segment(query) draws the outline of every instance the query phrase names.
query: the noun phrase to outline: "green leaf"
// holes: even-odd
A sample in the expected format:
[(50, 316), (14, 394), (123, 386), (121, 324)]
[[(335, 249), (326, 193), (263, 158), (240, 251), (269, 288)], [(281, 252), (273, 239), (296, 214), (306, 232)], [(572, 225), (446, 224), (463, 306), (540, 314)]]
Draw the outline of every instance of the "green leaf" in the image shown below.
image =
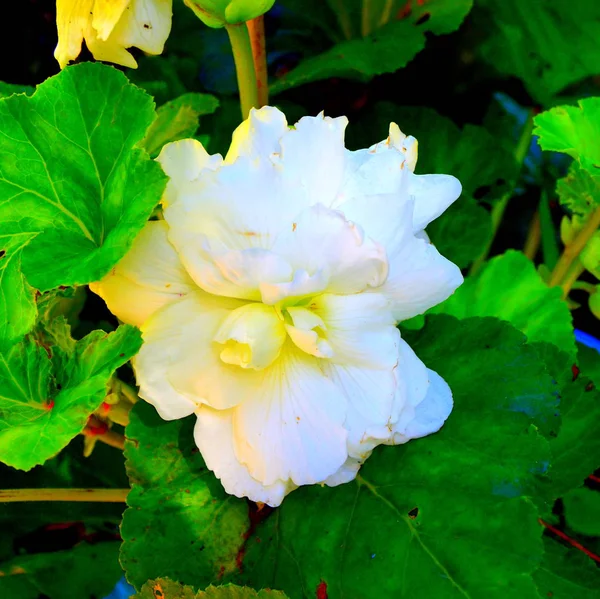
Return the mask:
[(456, 320), (447, 316), (430, 317), (425, 328), (407, 339), (423, 361), (447, 380), (454, 394), (455, 408), (440, 433), (396, 447), (378, 447), (362, 468), (356, 481), (334, 488), (304, 487), (292, 493), (278, 510), (259, 527), (248, 542), (240, 580), (254, 587), (259, 584), (283, 589), (292, 599), (315, 596), (315, 590), (325, 583), (329, 597), (360, 597), (364, 599), (387, 597), (435, 599), (455, 597), (520, 598), (538, 597), (530, 575), (537, 567), (542, 555), (541, 532), (534, 506), (527, 497), (534, 492), (538, 475), (548, 469), (548, 445), (531, 424), (530, 416), (548, 412), (544, 403), (555, 404), (550, 381), (533, 348), (526, 347), (523, 335), (509, 325), (495, 319)]
[(50, 599), (79, 599), (95, 597), (99, 598), (104, 597), (111, 592), (122, 575), (118, 560), (119, 543), (114, 541), (94, 544), (83, 543), (69, 550), (50, 553), (41, 553), (19, 556), (8, 562), (0, 563), (0, 596), (4, 599), (39, 599), (43, 597)]
[(195, 593), (192, 587), (183, 585), (177, 582), (172, 581), (167, 578), (160, 578), (158, 579), (149, 581), (144, 584), (139, 593), (135, 595), (133, 599), (249, 599), (286, 599), (286, 597), (281, 591), (263, 590), (258, 591), (248, 588), (229, 584), (220, 586), (209, 586), (206, 590)]
[[(556, 190), (558, 194), (560, 203), (572, 214), (585, 218), (595, 209), (600, 205), (600, 177), (594, 177), (587, 171), (580, 167), (577, 163), (573, 163), (567, 176), (558, 180)], [(598, 172), (600, 176), (600, 169)]]
[(23, 249), (30, 241), (32, 236), (27, 234), (20, 235), (0, 236), (0, 351), (6, 349), (18, 341), (33, 328), (37, 312), (35, 300), (35, 291), (27, 282), (21, 271), (21, 254)]
[(167, 179), (158, 164), (151, 160), (145, 152), (135, 147), (154, 119), (153, 101), (143, 91), (130, 84), (125, 76), (114, 68), (95, 63), (83, 63), (66, 69), (39, 85), (33, 96), (17, 95), (0, 100), (0, 130), (2, 134), (2, 152), (0, 156), (0, 235), (27, 234), (33, 237), (22, 253), (22, 269), (29, 282), (42, 291), (61, 285), (85, 284), (99, 279), (123, 256), (159, 201)]
[(538, 101), (547, 102), (558, 92), (570, 84), (600, 72), (600, 50), (596, 42), (600, 34), (600, 4), (586, 0), (554, 0), (550, 2), (531, 2), (525, 3), (520, 0), (479, 0), (473, 13), (475, 30), (487, 34), (480, 50), (481, 56), (505, 75), (514, 75), (522, 79), (529, 93)]
[(245, 502), (226, 494), (220, 483), (206, 467), (194, 442), (193, 433), (194, 422), (191, 418), (169, 422), (163, 421), (149, 404), (140, 401), (132, 410), (126, 431), (127, 441), (126, 445), (127, 469), (132, 487), (127, 499), (128, 508), (125, 512), (121, 529), (123, 541), (121, 560), (129, 581), (137, 588), (153, 577), (166, 576), (185, 584), (203, 587), (236, 570), (236, 559), (249, 526), (248, 506)]
[(573, 359), (565, 352), (550, 344), (536, 344), (536, 348), (548, 371), (556, 382), (560, 403), (561, 423), (558, 435), (551, 438), (550, 447), (552, 455), (551, 486), (548, 492), (549, 497), (554, 499), (562, 496), (571, 490), (579, 487), (586, 478), (600, 466), (600, 437), (597, 432), (597, 423), (600, 419), (600, 393), (589, 379), (573, 371)]
[(26, 85), (15, 84), (0, 82), (0, 98), (8, 97), (14, 94), (21, 94), (32, 95), (35, 90), (33, 87)]
[(534, 573), (534, 577), (540, 597), (556, 599), (600, 599), (600, 571), (590, 558), (574, 548), (567, 547), (548, 537), (544, 537), (544, 543), (545, 551), (543, 560), (539, 570)]
[(563, 497), (564, 511), (567, 525), (575, 532), (589, 536), (600, 536), (600, 492), (584, 487), (580, 487), (569, 492)]
[(577, 106), (561, 106), (539, 114), (534, 120), (535, 125), (534, 134), (539, 136), (539, 143), (543, 150), (565, 153), (574, 158), (581, 166), (594, 176), (600, 176), (600, 147), (597, 141), (600, 137), (600, 98), (588, 98), (579, 101)]
[(432, 309), (430, 313), (445, 313), (461, 318), (476, 316), (492, 316), (506, 320), (527, 335), (529, 341), (540, 341), (553, 343), (573, 356), (576, 352), (571, 314), (559, 288), (548, 288), (536, 271), (533, 263), (520, 252), (510, 250), (504, 254), (490, 260), (479, 275), (468, 278), (458, 290), (446, 301)]
[(192, 137), (196, 134), (198, 127), (198, 120), (200, 116), (214, 113), (219, 105), (218, 99), (211, 95), (196, 93), (187, 93), (169, 102), (158, 108), (156, 119), (149, 128), (141, 146), (152, 156), (156, 156), (166, 143)]
[(346, 77), (367, 80), (376, 75), (395, 71), (403, 67), (425, 47), (426, 34), (431, 33), (438, 35), (450, 33), (458, 28), (473, 6), (473, 0), (431, 0), (425, 5), (413, 5), (411, 12), (402, 18), (396, 19), (362, 39), (343, 41), (322, 54), (306, 59), (298, 66), (271, 86), (271, 92), (275, 94), (287, 89), (311, 82), (333, 77)]
[(114, 370), (129, 360), (138, 350), (141, 344), (141, 335), (137, 329), (125, 324), (111, 334), (96, 330), (77, 343), (71, 351), (64, 351), (58, 347), (46, 348), (29, 339), (13, 347), (0, 358), (0, 460), (14, 468), (28, 470), (52, 457), (83, 429), (90, 414), (98, 408), (104, 398), (108, 381)]

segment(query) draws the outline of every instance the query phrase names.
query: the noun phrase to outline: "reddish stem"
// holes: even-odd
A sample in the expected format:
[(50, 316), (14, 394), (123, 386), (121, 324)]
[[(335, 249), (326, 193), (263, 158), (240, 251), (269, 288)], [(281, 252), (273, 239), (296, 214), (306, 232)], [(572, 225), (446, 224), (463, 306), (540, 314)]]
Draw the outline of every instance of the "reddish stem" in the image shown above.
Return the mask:
[(550, 531), (557, 536), (567, 542), (574, 547), (584, 553), (589, 557), (598, 563), (600, 563), (600, 557), (589, 550), (579, 543), (579, 542), (565, 534), (564, 532), (556, 528), (542, 520), (543, 519), (538, 519), (539, 523)]

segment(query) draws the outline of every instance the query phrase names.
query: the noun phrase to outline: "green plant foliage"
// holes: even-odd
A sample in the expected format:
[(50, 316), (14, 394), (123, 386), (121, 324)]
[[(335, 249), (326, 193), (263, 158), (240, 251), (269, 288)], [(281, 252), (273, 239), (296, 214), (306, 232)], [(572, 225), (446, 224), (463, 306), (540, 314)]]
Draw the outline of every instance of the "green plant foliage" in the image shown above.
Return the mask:
[(580, 165), (594, 176), (600, 175), (600, 148), (596, 142), (600, 135), (600, 98), (586, 98), (578, 102), (578, 106), (559, 106), (538, 115), (534, 120), (536, 126), (534, 134), (539, 136), (539, 143), (543, 150), (559, 152), (567, 154), (576, 160)]
[(544, 598), (549, 597), (553, 599), (600, 599), (600, 572), (598, 568), (589, 558), (579, 551), (566, 547), (551, 538), (545, 537), (544, 542), (545, 553), (541, 566), (534, 574), (534, 579), (538, 587), (539, 597)]
[(258, 591), (248, 588), (229, 584), (220, 586), (210, 586), (204, 591), (195, 592), (193, 588), (170, 580), (162, 578), (146, 582), (134, 599), (157, 599), (157, 597), (168, 599), (286, 599), (286, 597), (282, 592), (269, 590), (262, 590)]
[(578, 533), (590, 536), (600, 536), (600, 493), (584, 487), (580, 487), (569, 492), (563, 497), (563, 501), (566, 521), (570, 529)]
[(393, 72), (404, 66), (418, 54), (425, 46), (426, 34), (431, 33), (437, 35), (447, 34), (457, 29), (472, 8), (473, 0), (432, 0), (425, 5), (417, 3), (404, 15), (399, 15), (376, 31), (362, 39), (355, 39), (342, 41), (322, 54), (305, 59), (302, 63), (286, 75), (272, 84), (271, 91), (275, 94), (290, 88), (331, 77), (345, 77), (366, 80), (383, 73)]
[(78, 545), (71, 550), (19, 556), (8, 562), (0, 563), (0, 596), (4, 599), (39, 599), (44, 596), (50, 599), (81, 599), (91, 597), (104, 597), (112, 590), (122, 574), (118, 560), (119, 542), (100, 542), (93, 545), (85, 543)]
[(597, 3), (586, 0), (562, 0), (551, 2), (523, 2), (519, 0), (480, 0), (474, 13), (476, 29), (486, 32), (480, 51), (483, 58), (502, 73), (519, 77), (525, 84), (529, 92), (536, 100), (546, 103), (556, 94), (570, 84), (599, 73), (600, 50), (595, 42), (600, 34), (600, 7)]
[(22, 252), (22, 271), (33, 286), (43, 291), (61, 285), (85, 284), (100, 278), (122, 257), (160, 199), (166, 180), (160, 166), (135, 146), (144, 136), (154, 118), (153, 101), (145, 93), (128, 82), (125, 76), (113, 68), (97, 64), (82, 64), (68, 68), (39, 86), (33, 96), (17, 95), (0, 100), (0, 128), (3, 133), (2, 152), (0, 156), (0, 195), (6, 200), (0, 203), (0, 235), (30, 234), (32, 238)]
[(108, 380), (115, 370), (129, 360), (138, 350), (141, 344), (141, 337), (138, 330), (125, 324), (111, 335), (97, 330), (73, 345), (70, 352), (55, 346), (51, 349), (30, 338), (14, 346), (5, 354), (0, 357), (0, 388), (2, 392), (0, 399), (0, 460), (13, 467), (28, 470), (52, 457), (82, 431), (90, 414), (97, 409), (105, 396)]
[(30, 95), (34, 93), (34, 88), (30, 86), (25, 85), (9, 84), (11, 83), (0, 82), (0, 98), (8, 97), (14, 94), (23, 94)]
[(127, 428), (127, 470), (132, 488), (127, 500), (128, 508), (124, 515), (121, 531), (124, 542), (121, 554), (121, 562), (126, 572), (128, 581), (138, 588), (152, 576), (167, 576), (184, 584), (204, 586), (236, 570), (236, 559), (249, 526), (248, 507), (246, 503), (226, 494), (219, 482), (206, 467), (193, 439), (193, 419), (165, 423), (150, 405), (140, 401), (132, 411), (130, 423)]
[(566, 208), (568, 212), (578, 217), (585, 218), (595, 209), (600, 206), (600, 177), (595, 177), (576, 163), (573, 163), (566, 177), (562, 178), (558, 180), (556, 189), (561, 204)]
[(196, 134), (198, 127), (198, 120), (200, 116), (214, 113), (220, 104), (216, 97), (207, 94), (187, 93), (165, 104), (158, 108), (155, 121), (149, 127), (145, 137), (141, 144), (151, 156), (156, 156), (166, 143), (192, 137)]
[(576, 354), (571, 314), (566, 304), (561, 298), (561, 288), (548, 288), (536, 271), (534, 265), (521, 252), (509, 251), (502, 255), (491, 259), (478, 276), (468, 278), (458, 290), (446, 301), (432, 309), (431, 313), (445, 313), (461, 318), (476, 316), (492, 316), (506, 320), (526, 334), (530, 341), (541, 341), (553, 343), (572, 355)]

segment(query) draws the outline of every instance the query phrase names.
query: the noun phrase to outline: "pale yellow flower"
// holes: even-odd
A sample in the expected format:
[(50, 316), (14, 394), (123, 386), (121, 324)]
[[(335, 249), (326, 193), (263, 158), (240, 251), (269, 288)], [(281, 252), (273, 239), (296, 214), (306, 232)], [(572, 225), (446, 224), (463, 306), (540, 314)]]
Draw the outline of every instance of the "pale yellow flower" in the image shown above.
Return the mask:
[(133, 68), (137, 68), (137, 63), (127, 48), (136, 47), (149, 54), (161, 54), (171, 28), (172, 0), (56, 0), (58, 40), (55, 56), (62, 68), (80, 55), (83, 39), (95, 59), (118, 64)]
[(162, 417), (169, 420), (196, 414), (195, 440), (207, 464), (229, 493), (275, 506), (300, 485), (320, 483), (335, 485), (350, 481), (377, 445), (403, 443), (439, 430), (452, 409), (452, 393), (442, 378), (423, 364), (400, 335), (395, 323), (415, 316), (446, 299), (462, 281), (461, 271), (430, 244), (423, 229), (461, 195), (460, 182), (448, 175), (414, 175), (418, 144), (392, 124), (389, 139), (368, 149), (352, 152), (344, 149), (345, 118), (304, 117), (291, 129), (278, 109), (266, 107), (256, 111), (236, 130), (228, 156), (209, 155), (197, 140), (185, 140), (166, 145), (158, 159), (170, 179), (163, 202), (165, 220), (149, 222), (123, 260), (103, 280), (91, 286), (121, 320), (141, 327), (144, 343), (133, 363), (141, 397), (154, 405)]

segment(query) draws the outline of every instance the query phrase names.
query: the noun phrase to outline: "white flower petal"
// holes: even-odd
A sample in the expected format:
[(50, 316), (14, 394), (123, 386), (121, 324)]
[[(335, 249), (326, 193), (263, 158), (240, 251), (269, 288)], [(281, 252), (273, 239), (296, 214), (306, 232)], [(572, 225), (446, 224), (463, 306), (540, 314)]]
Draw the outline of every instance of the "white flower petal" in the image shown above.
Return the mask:
[(54, 54), (62, 69), (71, 61), (75, 59), (80, 53), (84, 36), (88, 31), (92, 31), (90, 21), (90, 14), (93, 10), (94, 0), (56, 0), (56, 17), (58, 37), (58, 42)]
[[(218, 409), (227, 409), (243, 401), (245, 396), (259, 389), (264, 378), (263, 371), (244, 369), (223, 362), (220, 356), (222, 345), (212, 341), (222, 324), (232, 311), (243, 305), (240, 301), (213, 296), (197, 291), (160, 310), (142, 328), (144, 344), (133, 362), (141, 396), (154, 405), (161, 414), (169, 409), (169, 404), (176, 396), (185, 397), (197, 407), (201, 405), (208, 405)], [(171, 392), (165, 394), (167, 387)]]
[(414, 416), (409, 422), (397, 424), (394, 428), (392, 437), (385, 443), (393, 445), (405, 443), (412, 439), (420, 438), (439, 431), (450, 414), (453, 407), (452, 393), (447, 383), (434, 371), (427, 369), (430, 383), (425, 398), (416, 405)]
[(414, 218), (414, 232), (423, 230), (431, 222), (440, 216), (452, 203), (458, 199), (463, 189), (458, 179), (450, 175), (442, 175), (432, 174), (430, 175), (410, 175), (409, 180), (408, 193), (415, 199)]
[(422, 313), (447, 299), (463, 281), (462, 273), (456, 265), (442, 256), (432, 244), (419, 237), (409, 237), (388, 254), (389, 264), (389, 274), (387, 280), (376, 292), (387, 295), (391, 303), (392, 312), (398, 321), (405, 320)]
[(346, 415), (347, 401), (342, 392), (322, 373), (317, 359), (301, 352), (288, 342), (279, 360), (263, 372), (266, 376), (260, 388), (247, 391), (244, 401), (234, 409), (233, 420), (236, 454), (254, 478), (269, 486), (278, 481), (291, 481), (296, 485), (310, 484), (321, 482), (338, 470), (347, 458), (346, 442), (347, 434), (343, 425)]
[(94, 1), (92, 21), (92, 27), (96, 30), (98, 38), (105, 42), (124, 12), (130, 0), (117, 0), (107, 1), (100, 0)]
[(364, 462), (358, 459), (349, 457), (345, 463), (340, 468), (340, 469), (325, 480), (324, 484), (333, 487), (349, 482), (355, 479), (360, 468)]
[(184, 269), (176, 252), (167, 239), (168, 225), (163, 221), (152, 221), (147, 224), (134, 241), (130, 250), (118, 264), (100, 281), (90, 284), (90, 288), (104, 299), (111, 311), (122, 321), (139, 327), (155, 312), (166, 304), (176, 301), (196, 288), (192, 280)]
[(234, 451), (234, 435), (232, 421), (233, 410), (225, 410), (219, 411), (204, 406), (197, 411), (197, 421), (194, 431), (194, 437), (197, 445), (201, 452), (207, 466), (221, 481), (226, 492), (241, 498), (246, 497), (255, 502), (261, 502), (276, 508), (288, 493), (297, 487), (290, 482), (277, 481), (270, 485), (264, 485), (251, 477), (246, 467), (239, 462)]
[(267, 160), (281, 152), (280, 140), (288, 130), (286, 117), (281, 111), (274, 107), (266, 106), (258, 110), (252, 107), (248, 118), (234, 130), (231, 144), (225, 160), (228, 163), (232, 163), (240, 156), (261, 160)]

